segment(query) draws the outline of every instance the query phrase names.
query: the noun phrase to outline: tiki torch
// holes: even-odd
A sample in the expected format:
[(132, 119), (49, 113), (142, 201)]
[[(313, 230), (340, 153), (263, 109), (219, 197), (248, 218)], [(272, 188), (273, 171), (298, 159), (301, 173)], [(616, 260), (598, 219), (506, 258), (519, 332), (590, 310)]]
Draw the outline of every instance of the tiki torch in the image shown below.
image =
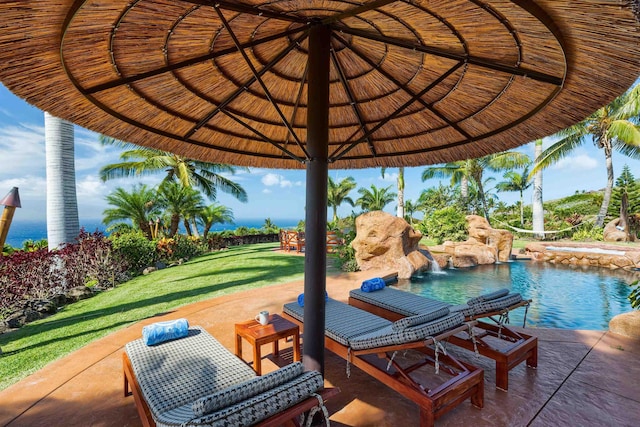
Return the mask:
[(17, 187), (13, 187), (11, 191), (0, 201), (0, 205), (5, 205), (2, 215), (0, 219), (0, 254), (6, 240), (13, 216), (16, 208), (20, 208), (21, 206), (19, 195)]

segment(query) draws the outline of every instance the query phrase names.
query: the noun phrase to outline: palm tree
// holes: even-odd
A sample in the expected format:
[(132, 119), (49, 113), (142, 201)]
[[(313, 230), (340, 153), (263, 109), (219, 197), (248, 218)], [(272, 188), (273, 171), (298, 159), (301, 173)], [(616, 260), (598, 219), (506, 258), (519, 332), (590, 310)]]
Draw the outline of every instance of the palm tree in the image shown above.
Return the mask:
[(437, 187), (433, 187), (423, 190), (420, 195), (417, 202), (418, 209), (423, 210), (426, 216), (430, 215), (435, 211), (449, 206), (454, 200), (454, 196), (452, 188), (439, 183)]
[(391, 186), (384, 188), (378, 188), (372, 184), (371, 186), (371, 190), (364, 188), (358, 189), (358, 193), (362, 195), (357, 200), (355, 204), (360, 206), (365, 211), (370, 211), (383, 210), (385, 206), (394, 200), (396, 196), (396, 193), (391, 192)]
[[(532, 210), (534, 238), (544, 239), (544, 211), (542, 190), (543, 186), (542, 170), (541, 169), (533, 173), (533, 187)], [(542, 152), (542, 146), (543, 140), (539, 139), (534, 142), (535, 146), (534, 151), (535, 158), (533, 162), (537, 162)]]
[(327, 197), (328, 197), (327, 203), (333, 210), (333, 221), (337, 221), (337, 208), (343, 203), (347, 203), (352, 206), (355, 206), (354, 202), (348, 195), (356, 186), (355, 180), (351, 177), (343, 178), (340, 182), (336, 183), (331, 177), (328, 177)]
[(426, 168), (423, 174), (423, 181), (430, 178), (439, 177), (451, 177), (452, 184), (460, 183), (461, 187), (461, 197), (465, 205), (468, 200), (468, 182), (472, 181), (476, 184), (477, 195), (481, 208), (486, 219), (489, 220), (488, 212), (487, 199), (484, 187), (483, 176), (485, 171), (500, 172), (518, 167), (522, 167), (531, 162), (529, 157), (523, 153), (512, 151), (507, 151), (488, 155), (480, 158), (448, 163), (443, 166)]
[(508, 151), (489, 155), (476, 159), (470, 160), (468, 170), (470, 176), (476, 185), (478, 196), (484, 216), (489, 222), (488, 206), (487, 202), (488, 198), (486, 194), (483, 178), (484, 171), (487, 170), (495, 172), (499, 172), (519, 167), (523, 167), (531, 162), (530, 157), (523, 153), (512, 151)]
[(413, 225), (413, 219), (415, 212), (416, 212), (422, 209), (422, 208), (419, 202), (414, 202), (411, 200), (407, 200), (404, 207), (406, 212), (405, 219), (411, 224), (409, 225)]
[(173, 182), (165, 182), (159, 187), (158, 196), (159, 205), (167, 210), (170, 215), (170, 221), (169, 236), (173, 237), (178, 231), (180, 219), (184, 217), (187, 234), (191, 234), (190, 226), (188, 220), (196, 217), (199, 211), (204, 207), (202, 203), (203, 201), (201, 194), (195, 189), (188, 187), (184, 187), (181, 183)]
[(468, 211), (469, 181), (470, 160), (464, 160), (447, 163), (441, 166), (434, 166), (426, 168), (423, 172), (422, 177), (423, 182), (432, 178), (450, 178), (451, 187), (452, 186), (460, 185), (460, 197), (464, 208)]
[(224, 164), (204, 162), (183, 157), (176, 154), (146, 147), (141, 147), (101, 135), (100, 140), (102, 144), (116, 145), (127, 150), (119, 155), (122, 162), (105, 166), (100, 171), (101, 180), (105, 181), (116, 178), (154, 174), (159, 172), (167, 173), (163, 181), (178, 181), (185, 187), (197, 187), (208, 197), (212, 200), (216, 200), (218, 188), (243, 202), (247, 202), (247, 194), (241, 185), (225, 177), (220, 173), (228, 173), (233, 174), (237, 171), (236, 167)]
[(55, 117), (45, 112), (45, 140), (46, 162), (47, 194), (47, 236), (49, 251), (66, 244), (73, 242), (80, 232), (77, 202), (74, 157), (74, 132), (72, 123)]
[(106, 197), (108, 204), (114, 207), (106, 209), (103, 213), (103, 222), (106, 226), (113, 222), (130, 220), (135, 228), (141, 229), (148, 238), (151, 238), (151, 230), (149, 224), (149, 219), (153, 216), (158, 215), (159, 211), (156, 192), (145, 185), (138, 184), (128, 193), (124, 188), (119, 187)]
[(505, 180), (496, 184), (496, 190), (499, 192), (510, 191), (519, 192), (520, 196), (520, 222), (521, 226), (524, 226), (524, 214), (523, 195), (524, 191), (531, 187), (532, 183), (530, 180), (529, 171), (529, 165), (524, 167), (522, 174), (515, 171), (508, 171), (502, 176)]
[(203, 236), (206, 241), (209, 232), (213, 224), (219, 223), (223, 224), (227, 223), (232, 224), (234, 220), (232, 209), (222, 205), (214, 203), (214, 204), (204, 207), (198, 214), (198, 220), (204, 226)]
[[(398, 191), (397, 196), (397, 216), (404, 219), (405, 213), (404, 190), (405, 186), (404, 175), (404, 167), (399, 167), (397, 181), (397, 187)], [(382, 177), (384, 178), (386, 170), (385, 166), (381, 170)]]
[(596, 226), (603, 227), (611, 197), (614, 181), (614, 172), (612, 160), (613, 149), (631, 158), (640, 159), (640, 127), (637, 123), (640, 110), (640, 85), (637, 85), (605, 107), (599, 109), (582, 121), (558, 133), (559, 140), (544, 151), (539, 158), (533, 170), (534, 173), (556, 163), (571, 153), (575, 149), (591, 139), (596, 146), (604, 151), (607, 176), (607, 182), (602, 203), (595, 222)]

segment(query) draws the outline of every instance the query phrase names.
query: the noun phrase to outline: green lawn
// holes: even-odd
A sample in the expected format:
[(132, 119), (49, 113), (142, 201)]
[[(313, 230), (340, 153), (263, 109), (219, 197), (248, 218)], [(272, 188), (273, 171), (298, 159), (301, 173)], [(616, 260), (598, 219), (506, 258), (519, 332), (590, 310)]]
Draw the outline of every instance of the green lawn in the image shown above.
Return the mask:
[(65, 307), (55, 315), (29, 324), (18, 330), (0, 336), (0, 347), (4, 353), (0, 356), (0, 391), (46, 365), (91, 342), (119, 329), (141, 320), (186, 304), (235, 292), (303, 279), (304, 257), (276, 252), (277, 244), (270, 243), (237, 247), (196, 258), (180, 266), (157, 271), (147, 276), (141, 276), (88, 299)]

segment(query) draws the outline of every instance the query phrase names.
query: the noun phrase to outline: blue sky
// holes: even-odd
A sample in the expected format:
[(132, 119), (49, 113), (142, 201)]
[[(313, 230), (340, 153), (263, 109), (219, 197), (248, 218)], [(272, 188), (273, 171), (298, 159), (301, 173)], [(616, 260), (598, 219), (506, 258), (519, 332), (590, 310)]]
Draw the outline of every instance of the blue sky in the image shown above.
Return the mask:
[[(43, 112), (25, 102), (0, 85), (0, 198), (14, 187), (18, 186), (23, 207), (15, 212), (14, 221), (46, 220), (46, 199), (44, 132), (44, 119)], [(218, 202), (232, 208), (236, 219), (288, 219), (299, 220), (304, 218), (305, 192), (305, 171), (251, 168), (249, 172), (240, 172), (230, 177), (242, 185), (248, 193), (248, 203), (241, 203), (223, 193), (219, 193)], [(97, 133), (75, 126), (77, 192), (81, 224), (101, 218), (103, 210), (107, 207), (104, 197), (117, 187), (130, 188), (134, 183), (142, 181), (154, 186), (161, 180), (161, 175), (136, 179), (119, 179), (102, 183), (98, 176), (99, 169), (103, 166), (117, 161), (120, 151), (113, 148), (100, 146)], [(577, 191), (601, 189), (607, 184), (603, 153), (591, 144), (586, 144), (570, 156), (544, 172), (543, 200), (549, 200), (573, 194)], [(377, 187), (396, 186), (397, 169), (387, 169), (384, 180), (379, 169), (343, 170), (330, 170), (330, 175), (335, 181), (351, 175), (360, 187), (369, 187), (374, 183)], [(405, 169), (405, 199), (416, 200), (423, 189), (438, 185), (438, 180), (431, 180), (423, 183), (420, 178), (424, 167)], [(633, 160), (616, 153), (613, 160), (616, 178), (626, 162), (636, 178), (640, 178), (640, 161)], [(518, 193), (499, 193), (500, 199), (509, 204), (518, 200)], [(518, 149), (533, 157), (533, 144), (529, 143)], [(344, 204), (339, 210), (339, 215), (348, 215), (353, 208)], [(531, 203), (531, 189), (525, 193), (525, 203)], [(395, 204), (389, 204), (386, 210), (395, 213)], [(351, 195), (354, 200), (359, 196), (355, 191)]]

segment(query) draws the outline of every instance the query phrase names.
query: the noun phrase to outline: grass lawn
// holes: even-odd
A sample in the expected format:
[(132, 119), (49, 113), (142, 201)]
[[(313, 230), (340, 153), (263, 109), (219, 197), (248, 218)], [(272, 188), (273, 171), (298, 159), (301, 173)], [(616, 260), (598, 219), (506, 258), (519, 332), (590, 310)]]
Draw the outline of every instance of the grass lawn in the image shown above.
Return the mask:
[(258, 288), (303, 279), (304, 257), (281, 253), (273, 250), (279, 245), (271, 243), (236, 247), (198, 257), (180, 266), (157, 271), (147, 276), (141, 276), (88, 299), (66, 306), (53, 316), (26, 325), (20, 329), (0, 336), (0, 347), (4, 353), (0, 356), (0, 391), (46, 365), (93, 341), (141, 320), (186, 304), (239, 291)]

